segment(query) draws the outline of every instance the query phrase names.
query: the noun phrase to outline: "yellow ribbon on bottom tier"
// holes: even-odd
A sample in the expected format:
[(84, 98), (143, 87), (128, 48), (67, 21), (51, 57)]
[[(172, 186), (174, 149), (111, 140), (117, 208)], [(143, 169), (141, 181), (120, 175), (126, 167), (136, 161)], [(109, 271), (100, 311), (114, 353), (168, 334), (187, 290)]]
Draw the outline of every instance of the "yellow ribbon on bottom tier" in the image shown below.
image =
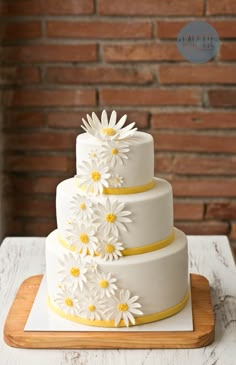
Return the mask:
[[(149, 323), (163, 319), (171, 316), (179, 312), (184, 308), (188, 301), (189, 297), (189, 292), (187, 291), (183, 299), (177, 304), (169, 308), (159, 312), (138, 317), (135, 318), (135, 325), (139, 325)], [(99, 327), (115, 328), (115, 320), (92, 320), (73, 315), (67, 314), (57, 307), (52, 303), (48, 295), (48, 306), (57, 314), (66, 319), (85, 325)], [(117, 327), (125, 327), (124, 319), (123, 321), (122, 319)], [(133, 326), (132, 324), (129, 325)]]

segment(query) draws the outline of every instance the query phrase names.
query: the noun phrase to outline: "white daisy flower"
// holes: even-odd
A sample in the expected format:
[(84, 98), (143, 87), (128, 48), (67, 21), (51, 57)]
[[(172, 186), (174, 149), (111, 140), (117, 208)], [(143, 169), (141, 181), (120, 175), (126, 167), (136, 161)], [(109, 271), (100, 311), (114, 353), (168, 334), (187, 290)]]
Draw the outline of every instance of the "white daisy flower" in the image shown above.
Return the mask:
[(138, 315), (142, 315), (144, 313), (140, 310), (136, 308), (141, 308), (141, 306), (137, 301), (139, 297), (135, 296), (131, 297), (130, 295), (130, 291), (126, 289), (126, 291), (122, 289), (119, 294), (119, 298), (115, 297), (114, 298), (113, 306), (108, 309), (104, 312), (108, 314), (108, 319), (114, 319), (115, 321), (115, 326), (118, 326), (121, 320), (123, 319), (127, 328), (129, 325), (129, 320), (134, 326), (135, 324), (135, 319), (133, 315), (134, 314)]
[(87, 114), (87, 121), (84, 119), (82, 119), (84, 125), (81, 126), (86, 132), (101, 140), (109, 140), (113, 139), (116, 140), (121, 140), (126, 139), (132, 136), (138, 128), (133, 128), (136, 123), (131, 123), (122, 129), (127, 119), (127, 115), (125, 115), (119, 120), (116, 125), (117, 118), (117, 114), (114, 110), (111, 114), (109, 122), (108, 119), (107, 113), (104, 109), (101, 116), (101, 122), (95, 113), (92, 113), (92, 118)]
[(118, 188), (122, 186), (124, 182), (124, 178), (120, 176), (118, 175), (120, 174), (111, 174), (111, 176), (108, 180), (109, 187), (111, 187)]
[(124, 159), (128, 159), (127, 152), (128, 154), (129, 150), (128, 145), (121, 142), (110, 140), (112, 141), (107, 141), (101, 145), (101, 157), (104, 162), (110, 166), (113, 167), (117, 164), (123, 165), (124, 163)]
[(119, 235), (119, 231), (127, 231), (125, 223), (129, 223), (133, 221), (128, 217), (132, 212), (124, 210), (125, 204), (121, 202), (115, 201), (111, 201), (107, 198), (105, 206), (100, 203), (97, 205), (94, 211), (96, 215), (95, 219), (95, 223), (99, 223), (99, 230), (106, 236), (112, 235), (116, 237)]
[(92, 161), (92, 159), (97, 159), (100, 155), (98, 150), (94, 149), (90, 151), (89, 153), (89, 157)]
[(93, 283), (93, 288), (96, 294), (101, 298), (107, 297), (110, 298), (112, 294), (113, 295), (115, 294), (115, 290), (117, 290), (118, 289), (116, 284), (114, 283), (118, 280), (112, 277), (111, 278), (111, 273), (105, 273), (103, 272), (96, 276), (96, 277)]
[(73, 218), (69, 218), (66, 222), (67, 226), (68, 225), (73, 223)]
[(67, 230), (67, 236), (66, 238), (70, 246), (75, 247), (76, 247), (79, 253), (85, 256), (85, 255), (89, 254), (94, 255), (95, 252), (97, 247), (97, 239), (95, 236), (95, 229), (91, 226), (87, 226), (83, 223), (76, 222), (72, 222)]
[(78, 315), (80, 310), (80, 308), (78, 296), (74, 289), (70, 289), (67, 285), (62, 285), (59, 287), (59, 291), (56, 295), (54, 300), (60, 309), (67, 314), (74, 315)]
[(85, 189), (86, 193), (90, 192), (96, 194), (100, 193), (101, 194), (103, 193), (103, 189), (104, 187), (108, 187), (108, 180), (110, 176), (109, 169), (109, 167), (105, 166), (103, 162), (103, 161), (98, 162), (97, 160), (92, 160), (89, 162), (85, 161), (81, 163), (81, 164), (78, 168), (79, 173), (75, 177), (78, 178), (78, 183), (79, 187)]
[[(91, 286), (91, 285), (93, 281), (95, 276), (96, 276), (100, 273), (100, 269), (98, 264), (97, 263), (95, 259), (94, 259), (90, 256), (86, 256), (84, 259), (86, 264), (87, 272), (86, 274), (88, 279), (88, 285), (87, 285), (90, 290)], [(97, 248), (96, 251), (97, 253)]]
[(83, 289), (83, 285), (87, 282), (86, 274), (87, 270), (86, 264), (82, 261), (80, 256), (76, 253), (70, 253), (63, 255), (63, 257), (62, 258), (58, 260), (61, 267), (61, 268), (58, 273), (60, 277), (60, 279), (63, 284), (67, 284), (74, 288), (74, 289), (78, 287), (79, 286), (81, 290)]
[(104, 308), (104, 304), (102, 300), (98, 298), (99, 297), (94, 294), (90, 295), (87, 293), (83, 295), (83, 296), (80, 303), (80, 316), (91, 320), (100, 320), (102, 317)]
[(86, 261), (86, 266), (88, 271), (88, 275), (89, 273), (96, 274), (99, 272), (99, 268), (98, 265), (95, 260), (91, 260), (90, 257), (87, 256), (88, 259), (90, 259)]
[(119, 242), (118, 243), (118, 239), (113, 237), (109, 237), (108, 239), (100, 239), (98, 244), (97, 251), (102, 259), (110, 261), (119, 259), (122, 255), (121, 251), (124, 249), (123, 244)]
[(80, 195), (81, 194), (77, 194), (72, 198), (71, 203), (71, 207), (72, 217), (81, 221), (86, 220), (84, 221), (91, 220), (91, 219), (93, 212), (93, 205), (91, 201), (84, 196)]

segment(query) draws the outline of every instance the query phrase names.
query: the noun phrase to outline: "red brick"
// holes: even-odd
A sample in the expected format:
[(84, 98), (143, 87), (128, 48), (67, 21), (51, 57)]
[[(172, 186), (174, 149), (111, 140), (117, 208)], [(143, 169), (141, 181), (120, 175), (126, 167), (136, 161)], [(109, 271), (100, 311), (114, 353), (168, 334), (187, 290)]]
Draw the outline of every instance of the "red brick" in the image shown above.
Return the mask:
[(158, 173), (158, 172), (165, 173), (172, 172), (173, 166), (173, 160), (174, 160), (173, 156), (167, 155), (169, 154), (165, 154), (157, 153), (159, 154), (155, 154), (155, 172)]
[(193, 134), (165, 133), (160, 132), (153, 134), (154, 139), (155, 147), (157, 151), (179, 151), (184, 152), (189, 151), (196, 152), (207, 152), (236, 153), (236, 145), (234, 136), (217, 135), (201, 134), (202, 135)]
[[(12, 205), (13, 197), (14, 196), (10, 195), (4, 191), (3, 200), (3, 204), (5, 216), (3, 218), (3, 225), (8, 219), (10, 220), (13, 218), (11, 217), (12, 211)], [(4, 188), (4, 185), (3, 186)]]
[[(230, 238), (236, 240), (236, 223), (233, 223), (231, 226)], [(236, 246), (234, 250), (235, 255), (236, 257)]]
[[(86, 111), (81, 111), (77, 112), (49, 112), (48, 117), (48, 124), (50, 127), (69, 128), (77, 128), (78, 133), (82, 131), (80, 127), (82, 123), (82, 118), (86, 118)], [(138, 127), (142, 129), (149, 127), (148, 120), (148, 112), (140, 111), (141, 112), (125, 111), (127, 110), (122, 111), (117, 110), (117, 119), (121, 118), (125, 114), (129, 115), (127, 121), (131, 122), (135, 122)], [(95, 111), (100, 118), (101, 111)]]
[(27, 221), (25, 224), (25, 233), (26, 235), (35, 236), (46, 236), (55, 229), (56, 229), (56, 221), (52, 219), (46, 221), (45, 220), (37, 221)]
[(138, 111), (138, 112), (127, 110), (117, 110), (117, 118), (119, 118), (119, 119), (125, 114), (127, 114), (127, 123), (135, 122), (137, 127), (140, 129), (145, 129), (149, 127), (149, 113), (144, 111)]
[(138, 43), (134, 44), (130, 44), (108, 45), (103, 45), (103, 57), (105, 61), (112, 62), (140, 61), (161, 61), (168, 60), (166, 61), (179, 60), (183, 60), (183, 59), (177, 48), (176, 43), (159, 43), (143, 44)]
[(94, 90), (61, 90), (53, 90), (21, 89), (17, 89), (17, 90), (5, 92), (4, 99), (5, 105), (10, 106), (48, 106), (81, 106), (83, 105), (88, 106), (92, 106), (96, 105), (96, 95)]
[[(170, 20), (162, 20), (158, 21), (157, 22), (157, 32), (158, 38), (163, 39), (176, 39), (179, 31), (187, 24), (189, 23), (189, 21), (177, 20), (170, 21)], [(215, 21), (207, 19), (207, 22), (215, 28), (220, 38), (235, 38), (236, 36), (236, 21), (232, 20), (215, 20)]]
[(3, 15), (17, 16), (40, 15), (67, 15), (86, 14), (90, 14), (94, 12), (93, 0), (65, 0), (46, 0), (48, 1), (40, 0), (15, 0), (7, 1), (1, 1), (0, 13)]
[(199, 222), (178, 222), (174, 225), (188, 235), (225, 235), (229, 233), (229, 224), (225, 222), (216, 221), (210, 222), (201, 221)]
[(64, 179), (62, 176), (52, 177), (21, 177), (13, 176), (10, 182), (10, 187), (5, 187), (8, 191), (13, 193), (16, 194), (28, 194), (32, 195), (33, 194), (35, 195), (39, 193), (46, 194), (53, 194), (55, 195), (57, 185)]
[(213, 156), (206, 157), (200, 156), (176, 156), (172, 165), (172, 171), (178, 174), (207, 175), (236, 175), (236, 156), (225, 157)]
[(189, 65), (188, 66), (162, 65), (159, 66), (159, 75), (160, 83), (165, 84), (207, 84), (212, 83), (227, 84), (231, 84), (236, 83), (236, 65), (219, 65), (211, 64), (207, 65)]
[(16, 79), (17, 83), (21, 84), (32, 83), (36, 83), (40, 82), (40, 73), (38, 68), (34, 67), (20, 67), (22, 68), (17, 68), (16, 75)]
[(2, 67), (0, 70), (0, 85), (23, 84), (34, 83), (38, 83), (40, 80), (40, 75), (39, 70), (38, 68), (30, 67)]
[(176, 178), (171, 181), (174, 193), (174, 196), (179, 197), (235, 197), (236, 188), (236, 179), (198, 179), (200, 178), (194, 179), (178, 179)]
[(13, 211), (12, 213), (13, 217), (43, 217), (41, 218), (50, 217), (54, 217), (55, 215), (55, 200), (51, 199), (52, 200), (48, 200), (40, 198), (36, 198), (28, 197), (28, 199), (25, 195), (24, 197), (14, 199), (13, 204)]
[(185, 20), (187, 21), (180, 20), (182, 21), (176, 20), (159, 20), (156, 22), (157, 32), (157, 37), (160, 39), (174, 39), (176, 40), (179, 32), (183, 27), (189, 23), (189, 21)]
[(220, 39), (225, 38), (235, 38), (236, 36), (236, 21), (232, 20), (216, 20), (214, 21), (208, 21), (208, 23), (212, 25), (216, 30), (220, 38)]
[(81, 67), (77, 68), (73, 67), (55, 67), (53, 68), (49, 68), (47, 72), (47, 77), (50, 82), (64, 84), (94, 84), (98, 83), (100, 84), (107, 83), (114, 84), (118, 83), (127, 84), (147, 84), (153, 81), (153, 77), (151, 71), (146, 68), (130, 68), (120, 67), (116, 68), (112, 67)]
[(92, 44), (78, 44), (74, 45), (56, 44), (34, 45), (26, 45), (11, 47), (5, 47), (4, 51), (1, 55), (1, 60), (5, 62), (19, 62), (23, 63), (36, 62), (65, 62), (72, 61), (70, 62), (79, 61), (96, 61), (97, 57), (96, 45)]
[(85, 21), (51, 21), (47, 22), (47, 34), (49, 37), (72, 38), (83, 38), (90, 39), (88, 38), (109, 39), (117, 39), (147, 38), (151, 38), (152, 34), (152, 27), (150, 22), (138, 21), (131, 20), (133, 22), (127, 21)]
[(175, 220), (201, 220), (203, 217), (203, 212), (204, 208), (203, 203), (190, 203), (180, 202), (176, 202), (174, 205), (174, 216)]
[(44, 172), (49, 171), (68, 172), (72, 164), (71, 162), (72, 160), (75, 166), (75, 158), (63, 156), (54, 156), (44, 155), (40, 156), (24, 155), (23, 156), (19, 155), (13, 155), (5, 157), (5, 170), (12, 172), (24, 172), (31, 171), (29, 172), (38, 171), (42, 171)]
[(14, 134), (10, 134), (6, 135), (6, 150), (24, 151), (28, 150), (28, 151), (32, 150), (37, 151), (49, 150), (56, 151), (71, 150), (74, 148), (77, 132), (72, 133), (58, 132), (42, 132), (40, 133)]
[(4, 228), (5, 234), (5, 236), (22, 236), (24, 231), (23, 225), (23, 221), (18, 219), (14, 219), (10, 218), (12, 219), (7, 219), (7, 220), (4, 225), (5, 225), (5, 230)]
[(220, 60), (227, 61), (235, 61), (236, 59), (236, 43), (235, 43), (229, 42), (231, 43), (223, 43), (221, 44), (220, 53)]
[(1, 23), (0, 26), (0, 36), (2, 41), (16, 40), (23, 39), (33, 39), (41, 37), (41, 23), (38, 21), (31, 21), (27, 22), (11, 22)]
[(207, 5), (207, 14), (210, 15), (231, 15), (236, 14), (236, 4), (235, 0), (224, 0), (218, 1), (212, 0), (208, 0)]
[(207, 205), (207, 209), (205, 218), (208, 219), (221, 219), (225, 220), (234, 219), (236, 218), (236, 203), (224, 202), (226, 203), (210, 203)]
[(100, 100), (102, 105), (134, 105), (138, 106), (143, 105), (183, 105), (199, 105), (201, 102), (200, 95), (200, 91), (197, 89), (158, 89), (154, 88), (144, 89), (110, 89), (106, 88), (100, 90)]
[(21, 112), (12, 111), (8, 111), (5, 115), (4, 120), (4, 127), (7, 128), (39, 128), (44, 126), (45, 124), (45, 118), (43, 113), (41, 112), (36, 111), (28, 112), (25, 111)]
[(208, 93), (209, 105), (216, 107), (232, 107), (236, 106), (236, 90), (224, 89), (217, 89), (215, 90), (209, 90)]
[(80, 111), (76, 112), (68, 111), (57, 111), (53, 112), (49, 112), (48, 115), (48, 125), (49, 127), (58, 128), (76, 128), (78, 132), (78, 133), (83, 131), (80, 127), (82, 123), (82, 118), (86, 118), (86, 111)]
[(124, 16), (133, 15), (175, 15), (202, 15), (204, 7), (204, 0), (190, 0), (188, 1), (180, 0), (177, 2), (173, 0), (165, 1), (167, 0), (149, 0), (143, 1), (139, 0), (127, 2), (126, 0), (100, 0), (98, 4), (98, 8), (99, 14), (104, 15), (126, 15)]
[(184, 129), (182, 130), (191, 129), (231, 129), (236, 128), (236, 112), (211, 112), (205, 111), (203, 112), (179, 112), (163, 113), (161, 112), (153, 114), (152, 119), (152, 128), (155, 129)]

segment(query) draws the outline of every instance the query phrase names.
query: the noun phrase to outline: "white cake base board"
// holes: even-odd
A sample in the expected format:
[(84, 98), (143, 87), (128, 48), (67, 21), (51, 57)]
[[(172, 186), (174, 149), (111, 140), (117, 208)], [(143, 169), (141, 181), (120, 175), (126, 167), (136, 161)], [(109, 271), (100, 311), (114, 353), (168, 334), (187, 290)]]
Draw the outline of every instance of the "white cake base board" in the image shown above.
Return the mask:
[(193, 331), (192, 301), (191, 300), (191, 291), (189, 289), (190, 297), (186, 306), (182, 311), (171, 317), (151, 323), (127, 328), (104, 328), (87, 326), (78, 324), (60, 317), (49, 309), (47, 303), (47, 297), (46, 278), (44, 275), (30, 312), (28, 319), (24, 328), (24, 331), (84, 331), (88, 332), (101, 331), (103, 332), (108, 331), (122, 332), (151, 331)]

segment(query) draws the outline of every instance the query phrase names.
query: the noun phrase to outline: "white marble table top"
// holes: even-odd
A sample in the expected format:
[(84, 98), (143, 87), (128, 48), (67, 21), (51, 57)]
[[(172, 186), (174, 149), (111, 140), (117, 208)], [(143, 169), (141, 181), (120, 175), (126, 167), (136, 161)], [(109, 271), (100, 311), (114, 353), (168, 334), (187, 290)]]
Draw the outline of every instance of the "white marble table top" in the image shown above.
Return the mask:
[(5, 239), (0, 248), (0, 365), (100, 365), (127, 365), (131, 364), (144, 365), (166, 364), (171, 365), (236, 365), (236, 269), (234, 259), (226, 236), (188, 236), (189, 248), (189, 262), (190, 272), (199, 273), (207, 277), (211, 286), (211, 292), (216, 321), (216, 332), (214, 344), (204, 348), (185, 350), (71, 350), (32, 350), (11, 348), (4, 343), (2, 334), (4, 324), (7, 314), (19, 287), (23, 280), (30, 276), (44, 273), (45, 268), (44, 245), (45, 238), (29, 237), (14, 237)]

